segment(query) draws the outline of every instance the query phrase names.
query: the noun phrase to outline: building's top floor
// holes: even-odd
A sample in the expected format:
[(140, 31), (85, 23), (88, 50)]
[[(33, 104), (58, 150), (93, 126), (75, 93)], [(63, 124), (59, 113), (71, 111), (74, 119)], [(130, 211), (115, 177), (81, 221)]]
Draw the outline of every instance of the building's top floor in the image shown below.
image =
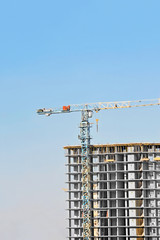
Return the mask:
[[(93, 154), (100, 153), (117, 153), (134, 152), (160, 152), (160, 143), (123, 143), (119, 144), (100, 144), (90, 145), (90, 149)], [(80, 145), (77, 145), (73, 146), (66, 146), (63, 148), (72, 154), (80, 154), (81, 148), (81, 146)]]

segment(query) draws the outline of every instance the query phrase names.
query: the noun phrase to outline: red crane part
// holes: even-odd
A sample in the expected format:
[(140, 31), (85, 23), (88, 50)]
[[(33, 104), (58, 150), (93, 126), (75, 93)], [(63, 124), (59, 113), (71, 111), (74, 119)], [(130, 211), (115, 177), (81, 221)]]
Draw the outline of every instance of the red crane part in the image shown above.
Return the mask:
[(70, 105), (66, 106), (63, 106), (63, 111), (70, 111)]

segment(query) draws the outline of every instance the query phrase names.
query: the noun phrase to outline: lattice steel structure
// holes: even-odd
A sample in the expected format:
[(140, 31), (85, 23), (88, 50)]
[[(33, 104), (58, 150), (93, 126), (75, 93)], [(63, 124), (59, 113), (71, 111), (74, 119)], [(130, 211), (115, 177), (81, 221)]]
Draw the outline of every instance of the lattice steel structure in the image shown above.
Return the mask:
[(89, 153), (90, 149), (90, 124), (88, 120), (91, 116), (92, 114), (91, 112), (86, 110), (87, 111), (82, 111), (81, 121), (80, 126), (80, 130), (81, 150), (81, 156), (82, 170), (81, 168), (82, 174), (82, 197), (83, 203), (82, 201), (83, 211), (83, 239), (85, 240), (89, 240), (91, 235), (91, 214), (90, 195), (90, 157)]
[[(90, 178), (89, 182), (90, 186), (90, 221), (91, 227), (90, 238), (96, 240), (143, 240), (160, 240), (160, 143), (133, 143), (131, 144), (123, 144), (91, 145), (89, 149), (89, 161)], [(67, 172), (68, 196), (67, 200), (68, 206), (68, 240), (83, 240), (83, 197), (84, 193), (82, 188), (83, 174), (82, 170), (83, 160), (81, 146), (67, 146), (66, 148), (67, 165)]]

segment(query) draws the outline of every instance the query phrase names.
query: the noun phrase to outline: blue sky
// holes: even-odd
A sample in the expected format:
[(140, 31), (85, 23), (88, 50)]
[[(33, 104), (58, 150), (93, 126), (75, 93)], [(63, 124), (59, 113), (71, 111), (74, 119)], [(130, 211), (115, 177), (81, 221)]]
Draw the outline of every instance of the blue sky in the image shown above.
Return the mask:
[[(54, 238), (60, 240), (65, 238), (65, 194), (62, 190), (65, 185), (65, 160), (63, 146), (68, 144), (73, 145), (79, 143), (77, 136), (79, 130), (80, 114), (59, 115), (48, 118), (36, 115), (36, 109), (43, 107), (54, 107), (77, 103), (84, 103), (102, 101), (114, 101), (144, 99), (156, 98), (160, 97), (160, 33), (159, 29), (160, 21), (159, 11), (160, 1), (135, 0), (135, 1), (120, 0), (109, 1), (105, 0), (99, 1), (92, 0), (84, 1), (63, 0), (57, 1), (29, 1), (7, 0), (0, 3), (0, 100), (1, 104), (0, 121), (0, 148), (0, 239), (5, 240), (50, 240)], [(98, 116), (99, 120), (99, 132), (97, 135), (94, 125), (92, 132), (93, 138), (92, 143), (145, 142), (159, 142), (160, 131), (159, 126), (160, 111), (158, 107), (114, 111), (103, 111), (94, 116), (93, 123)]]

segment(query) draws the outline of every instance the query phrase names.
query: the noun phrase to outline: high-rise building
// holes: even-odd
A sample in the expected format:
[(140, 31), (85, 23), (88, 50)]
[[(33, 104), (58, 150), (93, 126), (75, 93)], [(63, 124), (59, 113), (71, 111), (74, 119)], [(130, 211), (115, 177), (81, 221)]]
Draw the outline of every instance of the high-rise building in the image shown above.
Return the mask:
[[(91, 213), (91, 239), (98, 240), (143, 240), (160, 240), (160, 143), (131, 143), (129, 144), (117, 144), (91, 145), (90, 150), (90, 191)], [(82, 168), (81, 157), (81, 146), (67, 146), (66, 149), (67, 164), (68, 204), (68, 240), (83, 240), (83, 220), (82, 197), (82, 176), (81, 172)]]

